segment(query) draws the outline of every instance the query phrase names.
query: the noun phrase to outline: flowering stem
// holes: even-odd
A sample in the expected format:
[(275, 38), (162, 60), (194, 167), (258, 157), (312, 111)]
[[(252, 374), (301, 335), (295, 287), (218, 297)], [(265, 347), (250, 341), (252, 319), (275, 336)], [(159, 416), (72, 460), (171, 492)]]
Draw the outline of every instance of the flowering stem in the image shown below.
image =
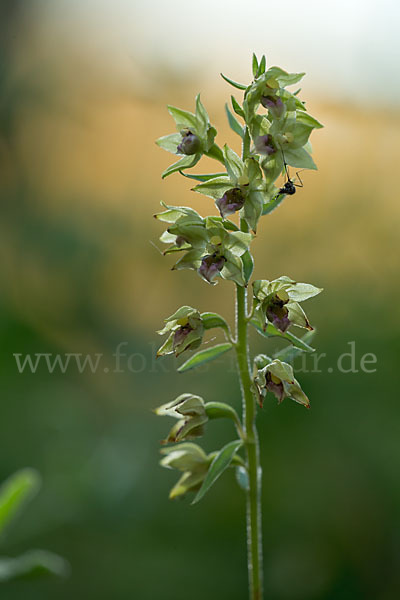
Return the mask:
[(236, 353), (243, 403), (243, 421), (245, 432), (245, 446), (247, 454), (247, 461), (249, 484), (249, 488), (247, 492), (247, 535), (248, 557), (249, 587), (249, 600), (262, 600), (262, 547), (261, 524), (261, 469), (259, 461), (259, 445), (257, 431), (255, 423), (256, 411), (255, 398), (252, 391), (248, 347), (247, 331), (248, 323), (246, 316), (247, 300), (247, 289), (237, 284), (236, 307)]

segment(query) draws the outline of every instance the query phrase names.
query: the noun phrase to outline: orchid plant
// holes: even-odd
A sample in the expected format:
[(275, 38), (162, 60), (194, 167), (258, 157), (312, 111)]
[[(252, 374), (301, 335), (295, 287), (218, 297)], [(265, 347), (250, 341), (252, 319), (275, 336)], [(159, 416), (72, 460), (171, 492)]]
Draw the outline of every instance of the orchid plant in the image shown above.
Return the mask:
[[(290, 360), (296, 353), (314, 351), (309, 343), (314, 332), (301, 306), (302, 302), (320, 293), (322, 289), (282, 276), (274, 280), (256, 280), (249, 289), (254, 263), (250, 248), (261, 221), (288, 196), (296, 193), (296, 179), (290, 179), (288, 166), (300, 169), (316, 169), (311, 153), (310, 133), (323, 126), (307, 112), (305, 104), (299, 97), (300, 90), (292, 92), (287, 89), (300, 81), (305, 73), (289, 73), (278, 67), (266, 68), (265, 55), (259, 60), (253, 55), (253, 81), (247, 86), (221, 75), (229, 84), (244, 94), (242, 102), (231, 96), (231, 108), (225, 107), (229, 124), (241, 141), (241, 156), (226, 144), (222, 148), (215, 143), (216, 132), (198, 94), (194, 113), (171, 106), (167, 108), (176, 123), (177, 132), (157, 139), (157, 145), (180, 158), (164, 171), (163, 178), (177, 172), (196, 181), (194, 191), (212, 199), (220, 215), (203, 217), (190, 207), (162, 205), (165, 210), (154, 216), (167, 226), (160, 240), (168, 246), (164, 253), (180, 256), (172, 269), (192, 269), (208, 284), (215, 285), (219, 278), (233, 282), (236, 289), (236, 319), (234, 332), (222, 316), (211, 312), (200, 313), (195, 307), (183, 306), (165, 320), (164, 326), (158, 333), (166, 336), (157, 356), (191, 354), (177, 371), (188, 371), (231, 351), (235, 353), (243, 407), (242, 420), (230, 404), (212, 401), (206, 402), (198, 395), (185, 393), (156, 409), (156, 414), (177, 419), (163, 443), (161, 466), (181, 471), (181, 477), (171, 490), (170, 498), (178, 498), (194, 491), (194, 503), (199, 501), (228, 467), (235, 468), (239, 485), (246, 493), (247, 511), (249, 594), (250, 600), (259, 600), (263, 597), (261, 514), (261, 475), (259, 443), (256, 425), (257, 406), (261, 409), (266, 397), (275, 396), (279, 404), (287, 397), (308, 409), (311, 404), (294, 375)], [(231, 419), (235, 430), (235, 439), (220, 449), (208, 454), (191, 440), (201, 437), (209, 421), (219, 418)], [(251, 364), (248, 341), (248, 328), (253, 328), (265, 338), (278, 337), (288, 342), (288, 346), (273, 356), (257, 355)], [(215, 160), (224, 167), (220, 172), (198, 175), (190, 171), (204, 155)], [(221, 328), (226, 342), (201, 348), (206, 330)], [(291, 330), (292, 326), (305, 329), (305, 335), (298, 337)], [(280, 186), (276, 182), (282, 175), (284, 180)]]

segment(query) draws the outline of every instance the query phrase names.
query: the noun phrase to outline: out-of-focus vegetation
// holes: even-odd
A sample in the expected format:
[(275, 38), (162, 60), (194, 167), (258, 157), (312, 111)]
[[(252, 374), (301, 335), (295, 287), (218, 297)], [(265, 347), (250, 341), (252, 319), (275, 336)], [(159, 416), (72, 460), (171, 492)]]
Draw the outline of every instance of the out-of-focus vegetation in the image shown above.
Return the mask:
[[(169, 273), (171, 262), (150, 245), (162, 231), (151, 217), (162, 201), (179, 204), (192, 196), (192, 206), (204, 213), (207, 200), (190, 192), (187, 180), (177, 175), (163, 183), (158, 176), (170, 160), (153, 142), (171, 129), (165, 101), (190, 108), (200, 83), (160, 76), (156, 66), (148, 76), (147, 87), (115, 77), (108, 67), (85, 61), (85, 45), (65, 46), (33, 25), (23, 3), (11, 2), (3, 4), (2, 37), (0, 125), (1, 368), (0, 481), (26, 463), (43, 473), (43, 491), (17, 523), (6, 551), (13, 556), (30, 547), (44, 547), (68, 558), (72, 568), (70, 579), (7, 583), (1, 587), (6, 600), (83, 597), (109, 600), (169, 598), (244, 598), (246, 591), (244, 532), (237, 523), (245, 502), (232, 476), (215, 487), (201, 506), (167, 501), (173, 477), (159, 468), (155, 442), (163, 438), (163, 428), (150, 409), (175, 397), (183, 389), (167, 359), (154, 362), (156, 328), (182, 303), (233, 316), (228, 283), (222, 281), (214, 290), (189, 272)], [(377, 106), (373, 98), (369, 109), (315, 99), (310, 109), (327, 127), (314, 136), (314, 151), (320, 171), (301, 175), (305, 186), (262, 223), (255, 243), (257, 277), (275, 278), (283, 273), (325, 288), (318, 302), (309, 304), (310, 316), (318, 328), (317, 352), (325, 352), (317, 372), (297, 374), (312, 403), (312, 411), (302, 411), (292, 402), (278, 407), (270, 399), (259, 416), (264, 472), (264, 522), (266, 589), (273, 600), (395, 600), (400, 595), (400, 488), (399, 411), (397, 385), (399, 342), (398, 264), (400, 207), (396, 189), (400, 114)], [(222, 358), (218, 364), (186, 375), (186, 389), (211, 400), (239, 402), (239, 391), (228, 362)], [(19, 373), (13, 353), (103, 353), (97, 373), (70, 367), (63, 374), (58, 367), (50, 374), (43, 363), (35, 373)], [(220, 100), (206, 80), (202, 97), (219, 132), (219, 141), (235, 142), (227, 128)], [(358, 373), (340, 373), (335, 362), (354, 340)], [(214, 423), (205, 437), (208, 451), (224, 433), (224, 424)], [(360, 371), (360, 359), (366, 352), (377, 355), (376, 373)], [(121, 369), (115, 373), (115, 351), (122, 341)], [(215, 389), (229, 389), (229, 397), (218, 398)], [(267, 350), (262, 339), (258, 338), (258, 351)], [(202, 161), (199, 173), (209, 167)]]

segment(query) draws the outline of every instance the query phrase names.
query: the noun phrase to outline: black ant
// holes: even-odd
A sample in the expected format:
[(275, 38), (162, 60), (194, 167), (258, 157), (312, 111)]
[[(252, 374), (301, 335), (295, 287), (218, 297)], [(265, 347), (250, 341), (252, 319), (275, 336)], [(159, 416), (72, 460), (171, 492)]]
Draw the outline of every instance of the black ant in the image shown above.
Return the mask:
[(299, 172), (296, 172), (296, 176), (300, 183), (301, 184), (295, 184), (293, 180), (290, 178), (287, 164), (285, 160), (283, 152), (282, 153), (283, 159), (286, 176), (287, 180), (283, 186), (279, 189), (278, 194), (292, 195), (296, 193), (296, 187), (303, 187), (303, 183), (299, 175)]

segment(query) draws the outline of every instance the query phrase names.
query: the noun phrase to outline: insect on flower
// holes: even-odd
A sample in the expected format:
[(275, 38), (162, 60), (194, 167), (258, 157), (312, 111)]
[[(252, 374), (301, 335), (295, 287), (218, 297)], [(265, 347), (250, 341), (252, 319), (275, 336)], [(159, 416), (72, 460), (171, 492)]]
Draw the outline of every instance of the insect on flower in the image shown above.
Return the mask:
[(277, 196), (283, 194), (288, 195), (292, 195), (296, 193), (296, 187), (303, 187), (303, 183), (300, 177), (299, 172), (296, 172), (296, 176), (300, 183), (296, 184), (290, 177), (287, 164), (282, 150), (281, 149), (282, 153), (283, 161), (287, 180), (283, 186), (279, 190)]

